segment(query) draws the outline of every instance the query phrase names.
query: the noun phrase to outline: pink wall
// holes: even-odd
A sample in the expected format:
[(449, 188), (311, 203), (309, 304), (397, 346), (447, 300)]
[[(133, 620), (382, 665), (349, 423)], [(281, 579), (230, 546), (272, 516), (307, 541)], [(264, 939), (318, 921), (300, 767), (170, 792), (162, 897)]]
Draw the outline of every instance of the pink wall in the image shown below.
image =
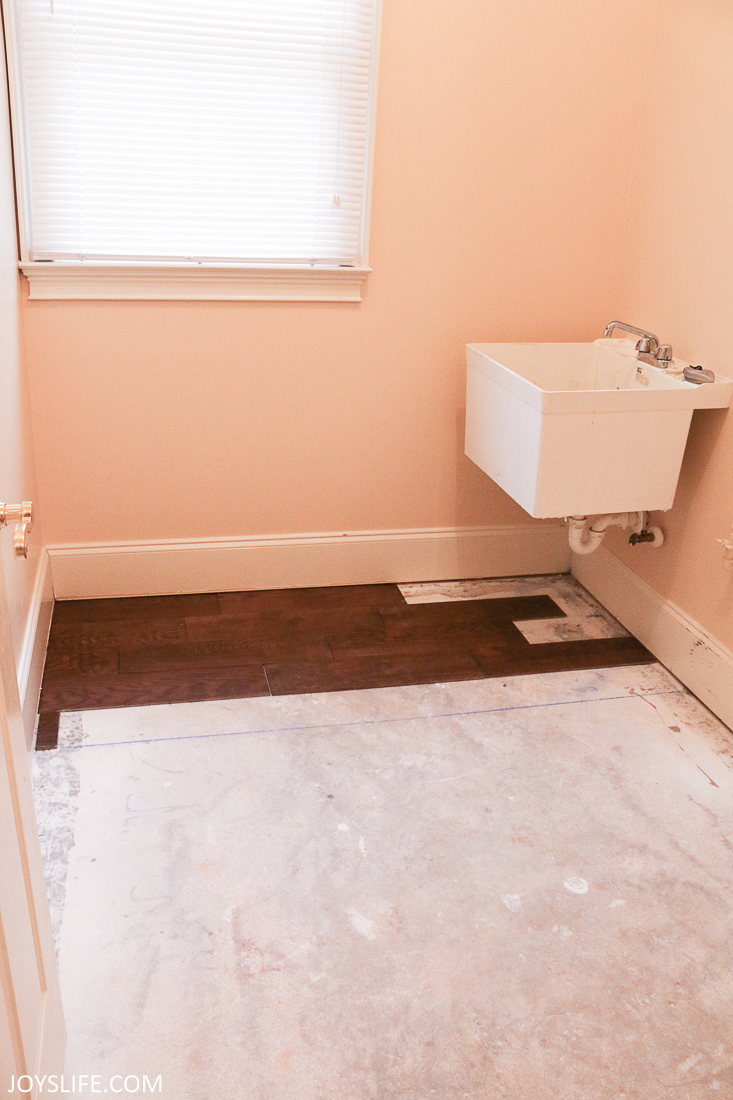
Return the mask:
[(373, 269), (362, 305), (28, 302), (25, 311), (39, 471), (48, 543), (109, 541), (533, 522), (463, 456), (464, 344), (474, 340), (593, 339), (610, 319), (655, 0), (445, 0), (384, 0), (370, 259)]
[[(733, 377), (733, 8), (728, 0), (660, 0), (654, 35), (654, 52), (645, 99), (614, 315), (654, 331), (681, 356)], [(665, 597), (673, 601), (727, 647), (733, 647), (733, 575), (722, 570), (722, 551), (715, 539), (729, 536), (733, 518), (733, 412), (696, 412), (673, 510), (657, 517), (668, 538), (662, 550), (629, 549), (619, 532), (608, 535), (608, 547)]]

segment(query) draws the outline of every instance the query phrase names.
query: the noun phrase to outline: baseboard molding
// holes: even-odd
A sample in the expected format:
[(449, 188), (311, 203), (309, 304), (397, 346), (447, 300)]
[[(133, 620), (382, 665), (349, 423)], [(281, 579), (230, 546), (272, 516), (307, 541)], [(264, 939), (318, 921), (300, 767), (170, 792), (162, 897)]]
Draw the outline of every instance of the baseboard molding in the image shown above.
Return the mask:
[(601, 546), (594, 554), (582, 556), (574, 555), (571, 568), (573, 575), (680, 680), (728, 726), (733, 728), (733, 653), (705, 631), (703, 627), (672, 602), (664, 598), (607, 549)]
[(508, 526), (296, 535), (234, 539), (162, 541), (48, 546), (55, 598), (70, 599), (375, 583), (522, 575), (568, 571), (569, 553), (564, 525), (537, 524), (530, 526)]
[(26, 622), (26, 626), (18, 664), (18, 686), (27, 746), (32, 747), (46, 651), (54, 603), (54, 596), (48, 554), (42, 550), (39, 561)]

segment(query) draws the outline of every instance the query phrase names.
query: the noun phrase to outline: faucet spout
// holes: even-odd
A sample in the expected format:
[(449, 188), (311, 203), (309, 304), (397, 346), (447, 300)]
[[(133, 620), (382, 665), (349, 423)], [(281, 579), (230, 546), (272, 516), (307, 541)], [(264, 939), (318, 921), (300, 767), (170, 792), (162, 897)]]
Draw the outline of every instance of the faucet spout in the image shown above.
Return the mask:
[(647, 349), (653, 356), (659, 350), (660, 342), (658, 338), (655, 334), (620, 321), (613, 321), (606, 326), (604, 333), (604, 337), (610, 337), (615, 328), (619, 328), (643, 339), (647, 339), (651, 341), (651, 346)]

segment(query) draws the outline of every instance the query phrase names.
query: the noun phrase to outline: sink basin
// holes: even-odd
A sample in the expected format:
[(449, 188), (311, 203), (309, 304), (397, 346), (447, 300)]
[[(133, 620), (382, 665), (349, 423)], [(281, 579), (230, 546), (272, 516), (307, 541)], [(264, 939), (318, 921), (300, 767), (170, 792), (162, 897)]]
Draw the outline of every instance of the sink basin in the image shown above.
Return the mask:
[(715, 382), (698, 385), (685, 381), (681, 373), (688, 364), (676, 358), (667, 370), (638, 361), (634, 341), (610, 338), (589, 343), (473, 344), (467, 346), (466, 454), (532, 516), (542, 518), (615, 512), (665, 510), (672, 507), (693, 410), (729, 407), (733, 393), (733, 380), (717, 377)]

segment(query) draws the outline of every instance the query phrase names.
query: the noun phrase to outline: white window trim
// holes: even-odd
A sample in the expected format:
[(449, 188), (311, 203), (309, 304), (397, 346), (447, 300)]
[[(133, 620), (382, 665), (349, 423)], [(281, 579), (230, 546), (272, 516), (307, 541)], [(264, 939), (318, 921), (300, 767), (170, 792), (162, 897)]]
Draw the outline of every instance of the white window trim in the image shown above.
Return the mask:
[(361, 286), (372, 268), (289, 265), (257, 266), (171, 263), (161, 264), (127, 262), (21, 261), (18, 266), (29, 282), (31, 300), (201, 300), (222, 301), (361, 302)]
[[(262, 265), (131, 261), (34, 261), (29, 259), (28, 163), (26, 138), (16, 110), (10, 111), (16, 182), (20, 252), (19, 269), (29, 281), (29, 300), (200, 300), (223, 301), (334, 302), (360, 303), (362, 286), (372, 269), (367, 265), (371, 209), (379, 55), (381, 36), (382, 0), (374, 0), (373, 50), (371, 55), (367, 131), (368, 136), (359, 264), (354, 266), (291, 264)], [(11, 102), (18, 102), (21, 79), (15, 47), (5, 49)], [(16, 41), (17, 23), (14, 2), (3, 0), (2, 11), (6, 40)]]

